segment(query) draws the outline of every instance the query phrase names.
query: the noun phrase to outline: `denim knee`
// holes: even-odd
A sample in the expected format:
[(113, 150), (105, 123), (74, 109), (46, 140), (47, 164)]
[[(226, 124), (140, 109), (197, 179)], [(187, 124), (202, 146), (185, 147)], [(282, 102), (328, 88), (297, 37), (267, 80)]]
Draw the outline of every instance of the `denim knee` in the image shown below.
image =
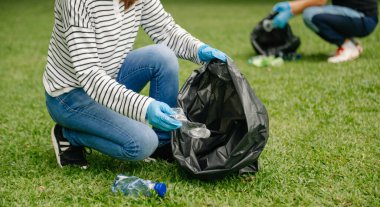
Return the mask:
[(161, 71), (159, 71), (164, 73), (167, 75), (178, 75), (179, 67), (178, 59), (173, 51), (168, 47), (162, 44), (155, 44), (151, 49), (153, 50), (150, 52), (154, 53), (152, 58), (154, 58), (155, 63), (162, 67), (157, 67), (165, 70)]
[(158, 138), (155, 132), (151, 129), (147, 130), (141, 131), (140, 135), (134, 140), (133, 145), (135, 146), (130, 146), (130, 144), (128, 144), (122, 147), (122, 154), (119, 158), (123, 160), (136, 161), (142, 160), (146, 158), (152, 154), (156, 149), (158, 146)]
[(302, 15), (303, 17), (304, 23), (312, 30), (317, 33), (319, 32), (319, 28), (313, 23), (313, 18), (317, 15), (323, 13), (323, 9), (320, 7), (314, 6), (316, 7), (310, 7), (304, 10)]

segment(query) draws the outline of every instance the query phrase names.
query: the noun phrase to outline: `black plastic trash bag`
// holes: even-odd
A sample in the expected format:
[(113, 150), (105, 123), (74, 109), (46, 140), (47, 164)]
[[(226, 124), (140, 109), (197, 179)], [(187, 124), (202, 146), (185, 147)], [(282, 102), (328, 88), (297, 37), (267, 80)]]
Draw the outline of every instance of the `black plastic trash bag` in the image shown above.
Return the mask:
[(271, 14), (267, 17), (262, 20), (256, 25), (251, 33), (251, 43), (254, 49), (258, 54), (263, 55), (268, 55), (266, 56), (272, 55), (281, 57), (294, 54), (300, 45), (301, 43), (300, 38), (294, 35), (289, 24), (286, 25), (283, 29), (273, 28), (272, 23), (273, 18), (279, 13), (276, 12)]
[(210, 138), (193, 138), (179, 130), (175, 131), (172, 143), (172, 148), (175, 159), (179, 162), (180, 166), (194, 177), (205, 180), (220, 178), (232, 172), (239, 172), (241, 173), (258, 171), (258, 159), (267, 141), (269, 133), (269, 124), (267, 111), (261, 102), (255, 95), (249, 84), (233, 62), (229, 59), (228, 64), (220, 62), (213, 61), (194, 71), (180, 90), (177, 102), (179, 107), (183, 109), (189, 121), (204, 123), (211, 132)]

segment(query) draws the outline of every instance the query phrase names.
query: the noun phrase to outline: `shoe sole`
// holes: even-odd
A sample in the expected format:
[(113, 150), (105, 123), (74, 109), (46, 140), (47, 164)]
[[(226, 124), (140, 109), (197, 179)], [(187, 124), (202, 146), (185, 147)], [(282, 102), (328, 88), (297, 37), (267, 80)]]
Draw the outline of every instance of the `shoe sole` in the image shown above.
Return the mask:
[(63, 168), (63, 166), (61, 164), (59, 152), (59, 146), (58, 148), (57, 138), (55, 137), (54, 130), (55, 126), (54, 126), (51, 131), (52, 144), (55, 152), (57, 162), (59, 166), (59, 167)]
[(342, 61), (332, 62), (334, 61), (329, 61), (329, 58), (327, 62), (330, 63), (335, 64), (347, 62), (353, 61), (359, 58), (360, 56), (360, 51), (359, 54), (355, 56), (351, 56), (350, 59)]

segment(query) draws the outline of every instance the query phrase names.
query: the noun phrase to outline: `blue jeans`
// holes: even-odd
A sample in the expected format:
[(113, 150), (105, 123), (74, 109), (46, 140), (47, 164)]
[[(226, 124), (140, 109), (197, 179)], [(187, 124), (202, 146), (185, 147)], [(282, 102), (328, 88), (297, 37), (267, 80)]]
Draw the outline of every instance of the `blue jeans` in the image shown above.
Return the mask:
[[(79, 88), (57, 97), (52, 97), (46, 94), (46, 102), (48, 110), (52, 118), (55, 122), (63, 127), (63, 134), (73, 146), (83, 146), (92, 148), (112, 157), (123, 160), (141, 160), (152, 154), (160, 143), (162, 145), (170, 143), (170, 132), (165, 132), (155, 129), (143, 123), (133, 120), (110, 109), (96, 102), (85, 93), (83, 89)], [(150, 87), (149, 96), (159, 101), (165, 102), (173, 108), (176, 104), (176, 99), (178, 92), (178, 71), (179, 67), (177, 58), (172, 50), (163, 45), (152, 45), (132, 51), (128, 54), (119, 72), (116, 80), (130, 89), (136, 92), (140, 92), (147, 83), (150, 82)]]
[(366, 16), (362, 13), (347, 7), (330, 5), (324, 6), (310, 7), (304, 10), (303, 14), (303, 18), (306, 25), (323, 39), (338, 46), (342, 45), (346, 39), (357, 37), (363, 37), (367, 36), (374, 31), (378, 21), (377, 17), (370, 17)]

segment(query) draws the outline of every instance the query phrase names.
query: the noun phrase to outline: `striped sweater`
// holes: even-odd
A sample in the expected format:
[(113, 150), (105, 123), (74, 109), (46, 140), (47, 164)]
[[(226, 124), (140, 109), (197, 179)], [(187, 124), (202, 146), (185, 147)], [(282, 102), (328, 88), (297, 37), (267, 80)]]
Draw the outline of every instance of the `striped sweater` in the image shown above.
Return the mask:
[(179, 58), (190, 60), (196, 63), (200, 62), (197, 53), (199, 46), (204, 44), (196, 39), (175, 23), (173, 19), (163, 8), (159, 0), (140, 0), (133, 6), (127, 10), (124, 9), (124, 4), (118, 0), (55, 0), (55, 21), (48, 51), (47, 65), (43, 77), (44, 88), (49, 95), (55, 97), (68, 92), (76, 88), (82, 88), (92, 98), (97, 102), (119, 113), (141, 122), (145, 122), (146, 111), (149, 104), (153, 99), (135, 92), (118, 83), (115, 79), (125, 58), (132, 49), (140, 25), (154, 42), (164, 44), (173, 50)]

